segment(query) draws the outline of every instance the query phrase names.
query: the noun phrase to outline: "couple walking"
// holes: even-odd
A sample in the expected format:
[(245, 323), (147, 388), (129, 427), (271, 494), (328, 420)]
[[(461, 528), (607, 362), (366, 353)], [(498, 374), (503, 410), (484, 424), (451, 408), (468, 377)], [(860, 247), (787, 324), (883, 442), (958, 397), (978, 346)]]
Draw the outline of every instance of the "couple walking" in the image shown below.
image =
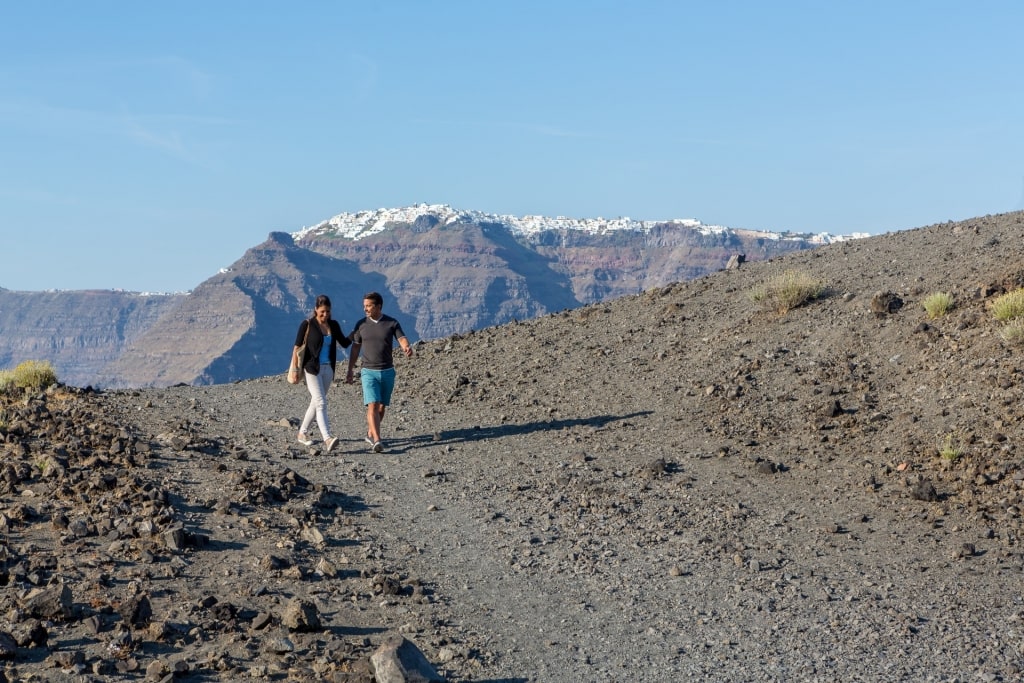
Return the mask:
[(363, 297), (364, 318), (358, 321), (350, 336), (345, 335), (337, 321), (331, 318), (331, 302), (327, 295), (319, 295), (316, 300), (313, 317), (300, 323), (292, 356), (292, 368), (298, 367), (298, 349), (304, 342), (307, 349), (307, 359), (302, 369), (311, 399), (298, 432), (298, 442), (309, 447), (313, 442), (307, 433), (315, 417), (324, 441), (324, 448), (329, 453), (337, 445), (338, 437), (331, 435), (327, 413), (326, 395), (333, 382), (337, 357), (337, 346), (351, 347), (345, 382), (351, 385), (354, 381), (354, 368), (361, 352), (363, 359), (360, 375), (364, 403), (367, 409), (367, 434), (365, 439), (375, 453), (381, 453), (384, 449), (381, 439), (380, 427), (392, 395), (395, 381), (395, 370), (393, 362), (393, 346), (396, 339), (407, 357), (413, 356), (413, 350), (398, 321), (382, 313), (383, 299), (378, 292), (370, 292)]

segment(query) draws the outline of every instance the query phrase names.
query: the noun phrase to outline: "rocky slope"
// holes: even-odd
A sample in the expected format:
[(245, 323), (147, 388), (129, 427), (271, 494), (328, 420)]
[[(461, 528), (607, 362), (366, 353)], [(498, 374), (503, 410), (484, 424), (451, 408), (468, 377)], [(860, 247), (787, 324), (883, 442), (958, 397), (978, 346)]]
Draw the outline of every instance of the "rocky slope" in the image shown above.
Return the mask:
[[(588, 306), (419, 344), (414, 359), (399, 358), (397, 394), (384, 425), (387, 452), (373, 455), (362, 440), (365, 414), (356, 387), (338, 383), (330, 393), (330, 414), (343, 443), (330, 455), (295, 443), (295, 427), (309, 396), (276, 376), (229, 384), (87, 394), (61, 389), (4, 403), (2, 520), (5, 526), (0, 651), (8, 680), (290, 680), (372, 681), (371, 655), (392, 634), (401, 634), (449, 681), (888, 681), (1019, 680), (1024, 670), (1024, 518), (1024, 374), (1019, 347), (1006, 344), (987, 306), (996, 294), (1023, 285), (1024, 215), (1016, 213), (936, 226), (794, 254)], [(782, 316), (759, 309), (751, 291), (787, 268), (810, 274), (828, 286), (822, 298)], [(937, 321), (925, 318), (921, 301), (934, 290), (953, 293), (957, 308)], [(957, 458), (939, 454), (950, 434), (962, 448)]]

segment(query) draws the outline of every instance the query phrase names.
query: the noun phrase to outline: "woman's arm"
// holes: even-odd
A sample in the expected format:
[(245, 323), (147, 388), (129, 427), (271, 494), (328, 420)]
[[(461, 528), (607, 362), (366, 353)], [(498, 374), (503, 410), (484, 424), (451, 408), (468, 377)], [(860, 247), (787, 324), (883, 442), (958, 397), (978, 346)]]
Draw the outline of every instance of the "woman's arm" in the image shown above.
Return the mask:
[(332, 334), (342, 348), (347, 348), (352, 344), (351, 339), (347, 336), (345, 334), (336, 320), (332, 319), (330, 323), (332, 330)]

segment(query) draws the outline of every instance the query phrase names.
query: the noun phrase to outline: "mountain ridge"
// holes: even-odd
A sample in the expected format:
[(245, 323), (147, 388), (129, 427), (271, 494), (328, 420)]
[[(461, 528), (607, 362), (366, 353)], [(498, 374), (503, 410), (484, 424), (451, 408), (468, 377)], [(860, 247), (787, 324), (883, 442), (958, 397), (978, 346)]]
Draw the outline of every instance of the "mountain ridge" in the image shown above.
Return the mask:
[(855, 233), (848, 235), (832, 235), (826, 232), (814, 233), (775, 232), (771, 231), (735, 228), (718, 225), (709, 225), (693, 218), (658, 220), (637, 220), (627, 217), (607, 218), (571, 218), (563, 216), (552, 217), (537, 215), (518, 216), (457, 209), (447, 204), (430, 204), (420, 203), (404, 207), (369, 210), (338, 214), (329, 219), (292, 233), (292, 237), (298, 241), (311, 235), (333, 235), (358, 240), (385, 230), (390, 223), (415, 223), (429, 216), (439, 224), (505, 224), (513, 234), (527, 236), (544, 232), (570, 230), (595, 234), (604, 234), (623, 231), (648, 232), (658, 226), (670, 225), (692, 229), (704, 234), (738, 233), (768, 239), (803, 239), (815, 244), (827, 244), (866, 237), (867, 233)]
[[(127, 292), (107, 292), (106, 313), (79, 320), (75, 302), (83, 295), (56, 291), (41, 297), (0, 289), (0, 367), (28, 359), (52, 361), (64, 381), (77, 386), (137, 387), (230, 382), (280, 372), (295, 330), (317, 293), (328, 293), (335, 302), (335, 315), (348, 330), (360, 316), (361, 294), (375, 289), (385, 295), (385, 310), (399, 319), (412, 339), (432, 339), (581, 306), (721, 270), (732, 256), (743, 255), (749, 260), (766, 260), (788, 252), (820, 246), (826, 238), (715, 228), (691, 221), (650, 222), (527, 218), (509, 223), (491, 213), (458, 211), (446, 205), (418, 205), (399, 209), (338, 215), (313, 229), (275, 233), (184, 295), (146, 294), (150, 316), (133, 318), (129, 300), (144, 300)], [(49, 333), (52, 318), (72, 327), (70, 347), (55, 349)], [(132, 321), (127, 329), (113, 321), (126, 317)]]

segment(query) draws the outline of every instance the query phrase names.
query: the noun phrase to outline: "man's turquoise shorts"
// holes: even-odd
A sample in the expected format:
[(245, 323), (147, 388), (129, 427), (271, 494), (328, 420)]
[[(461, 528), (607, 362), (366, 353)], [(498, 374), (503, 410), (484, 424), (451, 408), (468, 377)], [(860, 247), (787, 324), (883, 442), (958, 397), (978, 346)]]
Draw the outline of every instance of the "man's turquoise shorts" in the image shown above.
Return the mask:
[(364, 405), (371, 403), (380, 403), (385, 406), (389, 406), (394, 387), (396, 374), (394, 368), (379, 370), (374, 370), (363, 368), (360, 372), (363, 395)]

